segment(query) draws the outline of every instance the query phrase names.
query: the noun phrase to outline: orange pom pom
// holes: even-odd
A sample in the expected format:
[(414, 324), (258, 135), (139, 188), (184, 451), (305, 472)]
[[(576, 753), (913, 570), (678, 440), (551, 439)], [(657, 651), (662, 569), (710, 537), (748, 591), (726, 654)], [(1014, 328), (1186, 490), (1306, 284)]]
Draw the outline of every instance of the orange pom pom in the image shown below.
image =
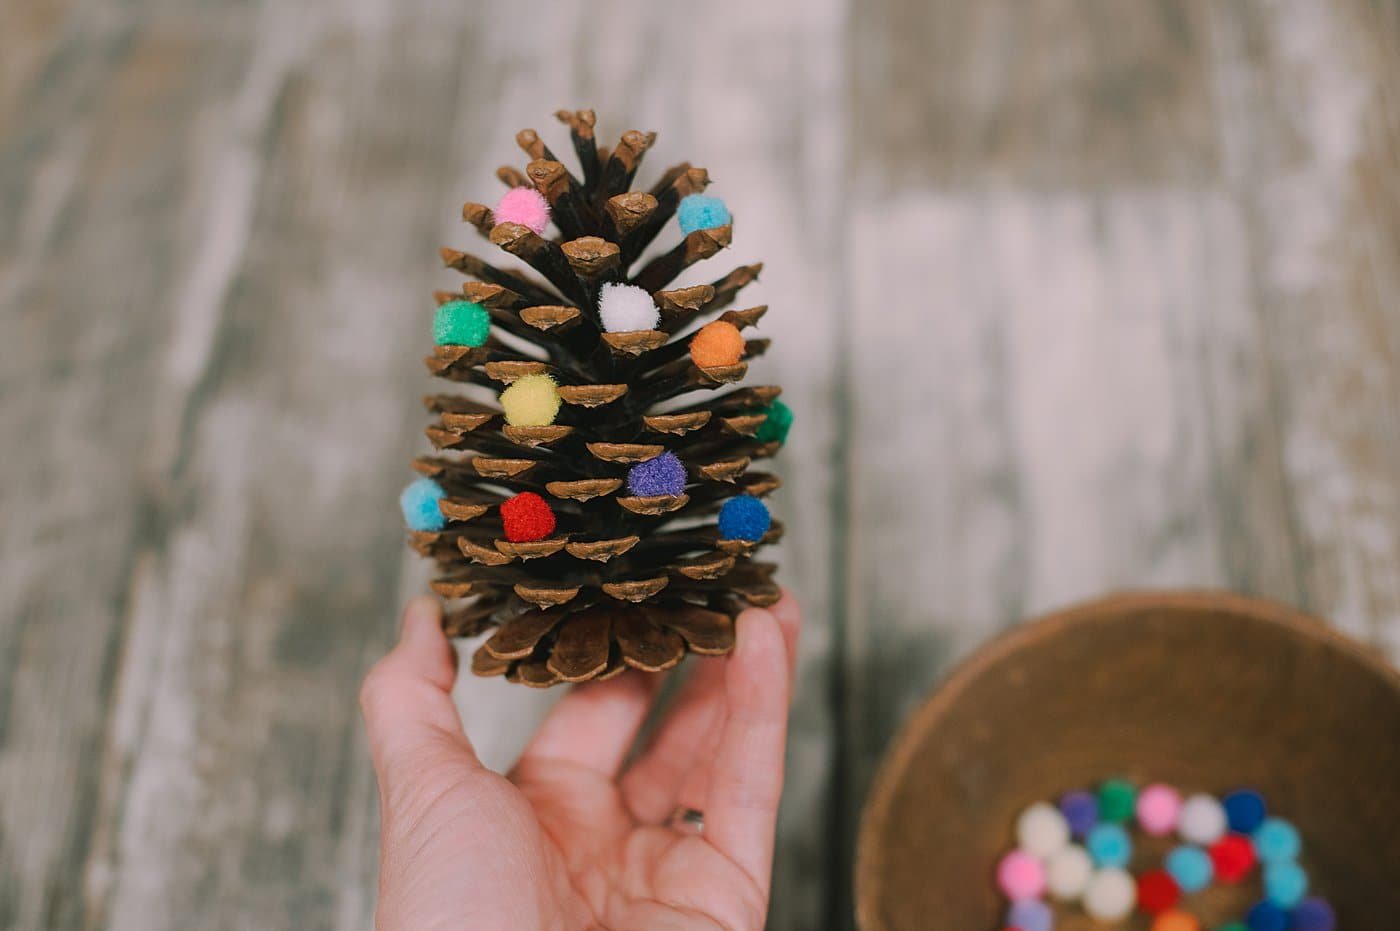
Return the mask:
[(689, 350), (692, 359), (699, 368), (712, 368), (733, 365), (739, 362), (743, 354), (745, 343), (744, 339), (738, 328), (730, 322), (720, 320), (712, 322), (703, 327), (691, 338)]

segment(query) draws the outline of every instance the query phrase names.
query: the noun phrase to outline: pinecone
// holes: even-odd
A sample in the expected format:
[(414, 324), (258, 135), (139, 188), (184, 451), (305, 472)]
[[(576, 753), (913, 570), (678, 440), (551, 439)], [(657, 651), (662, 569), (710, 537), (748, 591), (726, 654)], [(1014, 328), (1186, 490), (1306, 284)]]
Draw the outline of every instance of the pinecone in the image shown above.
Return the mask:
[[(773, 386), (715, 390), (739, 382), (770, 341), (742, 337), (767, 309), (725, 310), (762, 267), (744, 265), (708, 284), (667, 289), (680, 273), (731, 243), (732, 221), (722, 201), (703, 195), (708, 173), (685, 162), (667, 170), (648, 192), (628, 190), (656, 134), (628, 131), (611, 151), (595, 143), (593, 111), (558, 112), (569, 128), (581, 178), (564, 166), (532, 129), (516, 135), (531, 160), (524, 173), (505, 167), (497, 175), (511, 188), (494, 209), (468, 202), (462, 214), (482, 235), (538, 272), (513, 271), (456, 250), (442, 249), (445, 264), (472, 277), (459, 293), (439, 293), (434, 325), (435, 351), (425, 362), (435, 376), (485, 389), (486, 401), (455, 393), (428, 396), (424, 403), (437, 418), (426, 430), (439, 455), (414, 460), (421, 477), (401, 498), (414, 549), (438, 562), (434, 591), (460, 603), (444, 613), (447, 633), (467, 637), (495, 628), (472, 658), (473, 672), (540, 686), (612, 677), (628, 666), (654, 672), (676, 665), (686, 653), (724, 654), (734, 647), (734, 618), (746, 604), (769, 605), (779, 598), (772, 565), (751, 558), (758, 547), (783, 533), (760, 499), (779, 486), (776, 476), (748, 470), (753, 460), (770, 456), (781, 446), (792, 417)], [(675, 216), (682, 234), (681, 242), (644, 260), (642, 254)]]

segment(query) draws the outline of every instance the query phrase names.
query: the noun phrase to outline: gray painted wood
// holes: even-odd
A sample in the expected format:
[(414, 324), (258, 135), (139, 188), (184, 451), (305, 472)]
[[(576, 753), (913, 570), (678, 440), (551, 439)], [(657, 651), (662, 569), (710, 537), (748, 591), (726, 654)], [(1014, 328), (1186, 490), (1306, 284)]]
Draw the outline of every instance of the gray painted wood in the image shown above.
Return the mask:
[[(1027, 614), (1119, 586), (1214, 585), (1273, 596), (1317, 612), (1400, 657), (1400, 55), (1400, 13), (1393, 4), (955, 3), (717, 3), (690, 17), (654, 4), (516, 5), (510, 14), (440, 0), (181, 4), (168, 0), (17, 2), (0, 7), (0, 837), (0, 928), (365, 928), (373, 907), (376, 801), (353, 698), (360, 675), (392, 639), (394, 608), (426, 578), (404, 547), (392, 501), (421, 440), (428, 294), (456, 278), (436, 267), (436, 246), (471, 241), (456, 209), (494, 194), (493, 167), (522, 160), (511, 138), (525, 124), (550, 132), (557, 106), (596, 106), (607, 136), (635, 126), (662, 132), (649, 168), (687, 157), (707, 165), (740, 219), (730, 259), (767, 263), (753, 300), (773, 304), (762, 376), (783, 383), (800, 419), (783, 462), (784, 576), (809, 607), (771, 927), (844, 927), (849, 847), (862, 796), (886, 739), (948, 663)], [(553, 696), (468, 678), (458, 702), (483, 755), (504, 767)]]

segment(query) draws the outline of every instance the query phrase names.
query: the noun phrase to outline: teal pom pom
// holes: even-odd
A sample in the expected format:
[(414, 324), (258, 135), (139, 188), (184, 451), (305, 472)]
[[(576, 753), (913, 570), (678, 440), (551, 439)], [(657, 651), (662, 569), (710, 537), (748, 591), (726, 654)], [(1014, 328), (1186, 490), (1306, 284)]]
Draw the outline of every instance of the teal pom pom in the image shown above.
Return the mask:
[(785, 442), (793, 422), (794, 416), (790, 408), (780, 400), (775, 400), (760, 411), (766, 415), (766, 419), (758, 428), (755, 437), (761, 443), (777, 442), (781, 444)]
[(408, 527), (414, 531), (440, 531), (445, 527), (446, 521), (438, 506), (438, 502), (445, 496), (445, 492), (437, 482), (425, 477), (417, 480), (406, 487), (400, 495), (400, 504), (404, 519)]
[(1086, 846), (1096, 866), (1101, 869), (1114, 867), (1125, 868), (1132, 859), (1132, 842), (1126, 830), (1118, 824), (1102, 823), (1092, 829), (1086, 839)]
[(1308, 881), (1306, 873), (1296, 862), (1285, 861), (1268, 864), (1265, 868), (1263, 879), (1264, 894), (1267, 900), (1283, 909), (1291, 909), (1300, 903), (1307, 891)]
[(718, 524), (721, 539), (727, 540), (742, 540), (752, 542), (761, 541), (771, 526), (771, 519), (768, 509), (758, 498), (748, 495), (741, 495), (727, 500), (719, 511)]
[(698, 230), (713, 229), (731, 224), (732, 218), (724, 202), (720, 198), (699, 194), (691, 194), (682, 200), (678, 209), (677, 217), (680, 228), (687, 235)]
[(1291, 823), (1281, 818), (1268, 817), (1255, 832), (1252, 839), (1258, 859), (1265, 863), (1269, 863), (1296, 859), (1301, 851), (1301, 839), (1298, 831)]
[(479, 304), (462, 300), (454, 300), (441, 305), (435, 313), (433, 327), (435, 345), (461, 345), (476, 347), (483, 345), (489, 335), (490, 319), (488, 311)]
[(1213, 862), (1204, 849), (1193, 845), (1182, 845), (1171, 851), (1165, 859), (1165, 868), (1184, 893), (1191, 894), (1205, 888), (1211, 883), (1213, 876)]

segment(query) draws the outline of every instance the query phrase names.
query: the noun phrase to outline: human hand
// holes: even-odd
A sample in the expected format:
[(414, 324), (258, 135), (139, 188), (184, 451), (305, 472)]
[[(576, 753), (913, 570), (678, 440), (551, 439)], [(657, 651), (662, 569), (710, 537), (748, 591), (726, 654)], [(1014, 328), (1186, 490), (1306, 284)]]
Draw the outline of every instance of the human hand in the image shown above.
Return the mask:
[[(662, 677), (629, 670), (611, 680), (574, 687), (551, 711), (508, 777), (487, 770), (476, 757), (450, 696), (457, 656), (441, 630), (439, 605), (429, 597), (412, 600), (405, 611), (399, 645), (371, 670), (360, 693), (381, 799), (381, 868), (377, 931), (512, 931), (596, 929), (619, 931), (688, 931), (692, 929), (761, 930), (766, 916), (792, 675), (801, 612), (789, 593), (769, 611), (749, 609), (738, 618), (736, 650), (729, 656), (691, 659), (694, 670), (650, 743), (627, 767), (623, 766)], [(688, 808), (704, 812), (702, 832), (670, 821), (673, 812)]]

